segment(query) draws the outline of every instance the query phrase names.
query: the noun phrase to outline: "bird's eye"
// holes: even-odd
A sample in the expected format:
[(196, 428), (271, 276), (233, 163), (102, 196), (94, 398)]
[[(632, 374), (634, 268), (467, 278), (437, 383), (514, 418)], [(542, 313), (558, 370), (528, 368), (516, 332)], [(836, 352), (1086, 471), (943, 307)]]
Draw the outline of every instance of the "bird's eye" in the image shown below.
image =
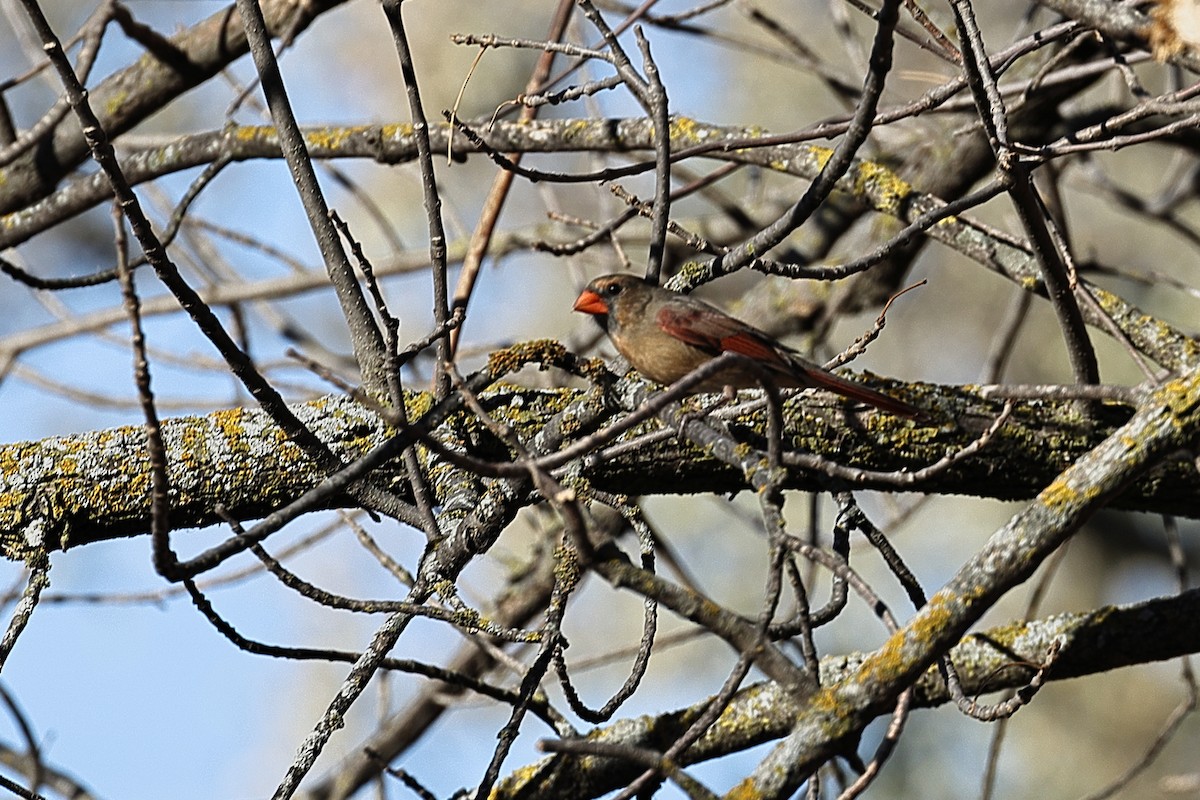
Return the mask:
[(604, 293), (610, 296), (615, 296), (620, 294), (622, 290), (621, 284), (610, 284), (604, 288)]

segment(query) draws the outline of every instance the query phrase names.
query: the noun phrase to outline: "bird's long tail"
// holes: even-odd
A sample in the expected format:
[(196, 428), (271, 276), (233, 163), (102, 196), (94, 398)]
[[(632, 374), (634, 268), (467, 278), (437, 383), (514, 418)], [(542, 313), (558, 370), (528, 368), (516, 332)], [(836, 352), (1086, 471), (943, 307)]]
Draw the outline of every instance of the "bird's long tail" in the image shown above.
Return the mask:
[(849, 380), (823, 369), (815, 369), (806, 366), (804, 372), (811, 381), (812, 386), (825, 389), (853, 400), (861, 402), (895, 415), (918, 420), (929, 419), (929, 414), (907, 403), (853, 381)]

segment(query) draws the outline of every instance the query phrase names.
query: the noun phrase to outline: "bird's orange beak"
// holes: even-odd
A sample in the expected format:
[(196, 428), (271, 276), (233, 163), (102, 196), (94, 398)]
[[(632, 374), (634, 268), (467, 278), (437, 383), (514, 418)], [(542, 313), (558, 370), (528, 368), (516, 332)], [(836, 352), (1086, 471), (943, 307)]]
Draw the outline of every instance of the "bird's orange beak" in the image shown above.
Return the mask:
[(597, 315), (605, 315), (609, 313), (609, 308), (607, 304), (601, 296), (595, 292), (589, 289), (585, 289), (579, 296), (575, 302), (573, 308), (574, 311)]

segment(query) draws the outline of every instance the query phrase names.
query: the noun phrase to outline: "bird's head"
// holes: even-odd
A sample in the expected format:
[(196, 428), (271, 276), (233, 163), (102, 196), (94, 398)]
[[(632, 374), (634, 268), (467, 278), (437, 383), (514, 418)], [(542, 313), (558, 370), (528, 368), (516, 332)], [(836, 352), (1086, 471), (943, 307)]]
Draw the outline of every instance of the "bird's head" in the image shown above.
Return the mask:
[[(573, 310), (593, 315), (599, 318), (614, 316), (620, 319), (629, 308), (645, 301), (649, 285), (640, 277), (629, 274), (611, 274), (596, 278), (588, 284), (575, 301)], [(598, 319), (603, 326), (606, 320)]]

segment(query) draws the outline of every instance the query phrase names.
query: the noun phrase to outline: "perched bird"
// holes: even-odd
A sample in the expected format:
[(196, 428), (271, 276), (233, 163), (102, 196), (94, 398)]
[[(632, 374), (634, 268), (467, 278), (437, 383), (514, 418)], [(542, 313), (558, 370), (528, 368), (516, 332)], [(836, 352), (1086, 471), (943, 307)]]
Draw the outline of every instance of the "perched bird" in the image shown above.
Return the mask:
[[(750, 325), (701, 300), (651, 284), (632, 274), (610, 274), (593, 279), (574, 302), (573, 310), (594, 315), (618, 351), (643, 375), (662, 384), (670, 384), (722, 353), (736, 352), (765, 370), (779, 388), (821, 388), (900, 416), (922, 419), (928, 415), (909, 404), (839, 376), (803, 359), (797, 352)], [(748, 389), (759, 386), (759, 371), (737, 362), (694, 387), (696, 391), (720, 391), (725, 386)]]

